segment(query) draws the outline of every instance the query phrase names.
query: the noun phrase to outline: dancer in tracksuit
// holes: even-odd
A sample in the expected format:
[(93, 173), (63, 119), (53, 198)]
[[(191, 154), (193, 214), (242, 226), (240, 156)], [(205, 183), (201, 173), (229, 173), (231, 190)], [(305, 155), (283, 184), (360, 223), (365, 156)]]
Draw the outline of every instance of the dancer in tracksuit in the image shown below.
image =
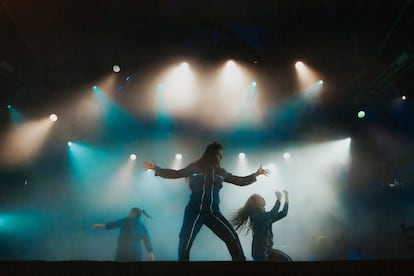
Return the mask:
[(142, 248), (141, 241), (142, 241), (149, 255), (149, 260), (154, 261), (154, 256), (149, 234), (146, 227), (140, 220), (141, 215), (143, 214), (148, 217), (150, 217), (145, 211), (138, 208), (131, 208), (128, 217), (125, 217), (116, 221), (110, 222), (103, 224), (93, 224), (93, 228), (115, 229), (120, 227), (120, 233), (119, 233), (117, 249), (115, 259), (118, 262), (133, 262), (142, 261)]
[(155, 175), (160, 177), (173, 179), (178, 178), (188, 177), (191, 191), (190, 199), (185, 209), (184, 217), (182, 227), (179, 236), (179, 261), (189, 261), (190, 250), (194, 240), (203, 225), (205, 225), (213, 231), (220, 239), (224, 241), (229, 251), (233, 261), (244, 261), (245, 257), (237, 234), (232, 226), (219, 210), (219, 191), (222, 187), (224, 182), (231, 183), (240, 186), (244, 186), (254, 183), (259, 175), (267, 175), (271, 172), (260, 167), (256, 172), (248, 176), (243, 177), (235, 176), (228, 172), (219, 165), (223, 155), (223, 147), (219, 144), (215, 142), (208, 146), (200, 159), (179, 170), (167, 169), (160, 168), (153, 162), (144, 162), (144, 168), (155, 170)]
[(289, 202), (288, 197), (288, 192), (284, 190), (285, 198), (285, 202), (281, 211), (279, 211), (281, 203), (282, 193), (276, 190), (275, 194), (277, 199), (272, 209), (266, 213), (265, 208), (265, 201), (263, 197), (257, 194), (250, 196), (243, 207), (237, 210), (232, 216), (230, 220), (236, 231), (246, 230), (247, 234), (250, 230), (253, 232), (252, 247), (252, 256), (254, 261), (291, 261), (291, 259), (288, 255), (281, 251), (273, 248), (273, 239), (272, 224), (277, 221), (283, 218), (287, 215)]

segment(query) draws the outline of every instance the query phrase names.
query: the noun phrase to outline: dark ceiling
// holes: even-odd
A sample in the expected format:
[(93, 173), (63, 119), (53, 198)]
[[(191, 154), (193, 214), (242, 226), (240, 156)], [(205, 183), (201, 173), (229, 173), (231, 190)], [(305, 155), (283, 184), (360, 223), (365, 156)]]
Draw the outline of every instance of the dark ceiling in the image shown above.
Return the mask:
[[(330, 88), (323, 102), (328, 110), (336, 110), (359, 107), (367, 103), (383, 109), (378, 112), (385, 113), (389, 123), (398, 124), (397, 128), (407, 129), (410, 136), (413, 129), (411, 122), (398, 122), (407, 111), (392, 113), (387, 105), (389, 99), (405, 93), (410, 101), (413, 88), (413, 29), (414, 22), (412, 1), (407, 0), (385, 1), (285, 1), (182, 1), (166, 0), (144, 1), (70, 1), (0, 0), (0, 25), (2, 37), (0, 41), (0, 62), (1, 102), (3, 107), (10, 103), (23, 109), (65, 98), (72, 87), (88, 84), (106, 73), (113, 63), (118, 63), (128, 70), (134, 70), (169, 57), (190, 56), (210, 60), (233, 57), (250, 62), (256, 60), (266, 70), (284, 71), (298, 59), (303, 59), (324, 74)], [(348, 115), (337, 115), (343, 121), (349, 120)], [(8, 111), (2, 108), (2, 120)]]

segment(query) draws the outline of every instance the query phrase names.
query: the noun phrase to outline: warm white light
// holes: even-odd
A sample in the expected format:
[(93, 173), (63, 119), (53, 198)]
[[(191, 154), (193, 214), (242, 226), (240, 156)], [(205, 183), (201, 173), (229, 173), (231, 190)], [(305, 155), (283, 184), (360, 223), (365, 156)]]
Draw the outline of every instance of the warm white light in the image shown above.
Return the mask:
[(178, 153), (175, 155), (175, 157), (177, 160), (181, 160), (182, 158), (182, 154)]
[(119, 73), (121, 69), (120, 66), (116, 65), (113, 65), (113, 72), (118, 73)]
[(300, 61), (296, 62), (295, 65), (296, 69), (301, 70), (305, 69), (304, 68), (304, 63)]
[(56, 122), (58, 118), (56, 114), (51, 114), (49, 117), (51, 121), (55, 122), (55, 120)]
[(136, 160), (136, 158), (137, 158), (135, 154), (131, 154), (130, 157), (131, 160)]
[(235, 68), (236, 64), (235, 63), (233, 60), (228, 60), (226, 64), (227, 67), (231, 68)]
[(196, 83), (195, 76), (191, 69), (187, 63), (182, 63), (178, 66), (175, 66), (166, 72), (166, 73), (162, 80), (162, 85), (158, 84), (158, 91), (162, 92), (160, 96), (165, 104), (165, 111), (170, 112), (176, 116), (181, 117), (181, 116), (186, 117), (190, 115), (193, 110), (195, 103), (197, 99), (196, 87)]
[(189, 64), (185, 62), (184, 61), (181, 65), (181, 69), (189, 69)]
[(303, 91), (308, 89), (312, 86), (319, 81), (319, 85), (323, 84), (322, 83), (319, 78), (317, 73), (310, 67), (301, 61), (297, 61), (295, 65), (297, 78), (299, 86), (299, 88)]
[(341, 140), (334, 141), (329, 144), (326, 144), (325, 149), (326, 151), (325, 156), (331, 158), (331, 160), (335, 160), (338, 163), (342, 164), (346, 164), (349, 162), (350, 156), (351, 139), (352, 138), (348, 137)]
[(402, 100), (406, 100), (407, 99), (405, 95), (404, 94), (401, 98)]
[(51, 118), (45, 117), (39, 120), (33, 120), (23, 123), (18, 127), (13, 129), (0, 138), (0, 164), (15, 165), (28, 161), (36, 156), (41, 150), (52, 127)]
[[(221, 73), (221, 78), (222, 82), (221, 85), (225, 85), (225, 89), (227, 90), (240, 86), (240, 84), (245, 82), (244, 75), (241, 68), (238, 64), (232, 60), (228, 60), (230, 61), (227, 61), (223, 69), (224, 69)], [(240, 89), (237, 90), (240, 91)]]

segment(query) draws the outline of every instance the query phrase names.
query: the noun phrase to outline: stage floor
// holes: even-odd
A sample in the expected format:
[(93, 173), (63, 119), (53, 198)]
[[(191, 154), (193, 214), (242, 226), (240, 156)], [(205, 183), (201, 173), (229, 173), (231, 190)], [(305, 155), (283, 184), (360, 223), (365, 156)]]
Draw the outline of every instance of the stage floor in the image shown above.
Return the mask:
[(392, 276), (399, 275), (413, 275), (414, 271), (414, 260), (375, 260), (361, 261), (340, 261), (318, 262), (263, 263), (249, 261), (245, 262), (191, 262), (187, 263), (173, 262), (150, 262), (130, 263), (79, 261), (45, 262), (46, 261), (0, 261), (0, 275), (110, 275), (207, 275), (211, 276), (224, 275), (326, 275), (388, 275)]

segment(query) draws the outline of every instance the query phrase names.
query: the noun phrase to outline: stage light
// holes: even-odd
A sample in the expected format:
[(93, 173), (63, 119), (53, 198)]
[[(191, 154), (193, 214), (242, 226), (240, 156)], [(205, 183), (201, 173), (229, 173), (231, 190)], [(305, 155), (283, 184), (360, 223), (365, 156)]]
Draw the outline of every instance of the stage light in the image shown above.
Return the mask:
[(181, 63), (181, 67), (180, 65), (181, 69), (189, 69), (189, 64), (185, 62)]
[(304, 63), (301, 61), (299, 61), (295, 63), (295, 65), (296, 69), (301, 70), (305, 69), (304, 68)]
[[(245, 76), (242, 69), (241, 68), (236, 62), (232, 60), (228, 60), (225, 64), (224, 68), (221, 72), (221, 78), (223, 82), (221, 85), (225, 85), (225, 90), (233, 89), (231, 90), (234, 90), (237, 86), (238, 88), (242, 82), (246, 83), (244, 78)], [(235, 89), (238, 90), (239, 92), (239, 89)]]
[(359, 111), (357, 116), (359, 116), (357, 117), (361, 119), (364, 118), (366, 114), (365, 113), (365, 112), (361, 110), (362, 111)]
[(349, 161), (350, 155), (350, 151), (351, 139), (352, 138), (348, 137), (343, 139), (331, 142), (330, 144), (326, 144), (327, 148), (326, 149), (326, 156), (328, 157), (336, 160), (335, 162), (339, 163), (343, 165), (347, 164)]
[(128, 76), (124, 79), (127, 81), (129, 81), (131, 78), (131, 76)]
[(71, 146), (72, 144), (71, 140), (70, 142), (69, 140), (67, 143), (68, 146)]
[(6, 106), (7, 107), (11, 121), (15, 126), (20, 125), (25, 122), (28, 122), (29, 120), (23, 113), (10, 104)]
[(226, 75), (226, 78), (230, 78), (231, 80), (231, 76), (233, 76), (237, 74), (240, 74), (239, 70), (237, 70), (237, 67), (235, 62), (231, 60), (230, 60), (226, 62), (223, 73), (224, 74)]
[(49, 117), (52, 122), (58, 121), (57, 120), (58, 118), (56, 114), (51, 114)]
[(178, 153), (175, 155), (176, 160), (177, 159), (178, 160), (182, 160), (182, 154)]
[(131, 154), (130, 156), (130, 160), (136, 160), (137, 156), (135, 154)]
[(321, 90), (322, 90), (323, 80), (319, 80), (306, 88), (307, 89), (302, 90), (303, 95), (308, 99), (308, 100), (317, 98), (320, 94)]
[(404, 94), (401, 98), (401, 99), (405, 101), (407, 98)]
[(9, 222), (7, 217), (6, 214), (2, 213), (2, 215), (0, 217), (0, 229), (4, 231), (4, 227), (10, 224), (10, 222)]
[(297, 61), (295, 65), (296, 70), (296, 74), (300, 90), (304, 91), (305, 90), (309, 89), (309, 87), (314, 86), (316, 84), (320, 86), (322, 83), (319, 78), (317, 73), (309, 66), (301, 61)]
[(230, 66), (236, 65), (235, 64), (235, 62), (233, 60), (229, 60), (225, 63)]
[(157, 84), (157, 98), (158, 112), (162, 112), (162, 116), (167, 118), (172, 115), (177, 116), (189, 116), (189, 114), (192, 110), (197, 99), (197, 93), (193, 93), (197, 90), (195, 76), (187, 62), (182, 62), (171, 67)]
[[(71, 171), (70, 176), (78, 183), (86, 183), (91, 184), (91, 179), (101, 183), (106, 182), (113, 173), (113, 166), (115, 163), (114, 155), (106, 150), (84, 142), (74, 141), (69, 148), (67, 146), (68, 159)], [(127, 164), (133, 163), (128, 160)]]
[(118, 73), (119, 73), (121, 69), (120, 66), (116, 65), (113, 65), (113, 69), (112, 67), (113, 71), (113, 72)]
[(36, 156), (40, 152), (49, 133), (52, 125), (50, 117), (45, 117), (38, 120), (31, 120), (21, 123), (17, 128), (12, 128), (10, 132), (7, 132), (0, 142), (0, 153), (1, 151), (0, 163), (5, 162), (4, 164), (13, 166), (23, 162), (27, 162)]
[(95, 91), (99, 88), (95, 85), (93, 87), (94, 92)]
[(247, 99), (246, 98), (247, 104), (252, 104), (256, 95), (256, 89), (257, 83), (254, 81), (253, 81), (250, 86), (248, 90)]
[(240, 154), (239, 152), (239, 159), (245, 159), (246, 157), (245, 153), (241, 152)]
[(289, 152), (285, 152), (283, 155), (283, 158), (286, 159), (290, 159), (291, 156)]

